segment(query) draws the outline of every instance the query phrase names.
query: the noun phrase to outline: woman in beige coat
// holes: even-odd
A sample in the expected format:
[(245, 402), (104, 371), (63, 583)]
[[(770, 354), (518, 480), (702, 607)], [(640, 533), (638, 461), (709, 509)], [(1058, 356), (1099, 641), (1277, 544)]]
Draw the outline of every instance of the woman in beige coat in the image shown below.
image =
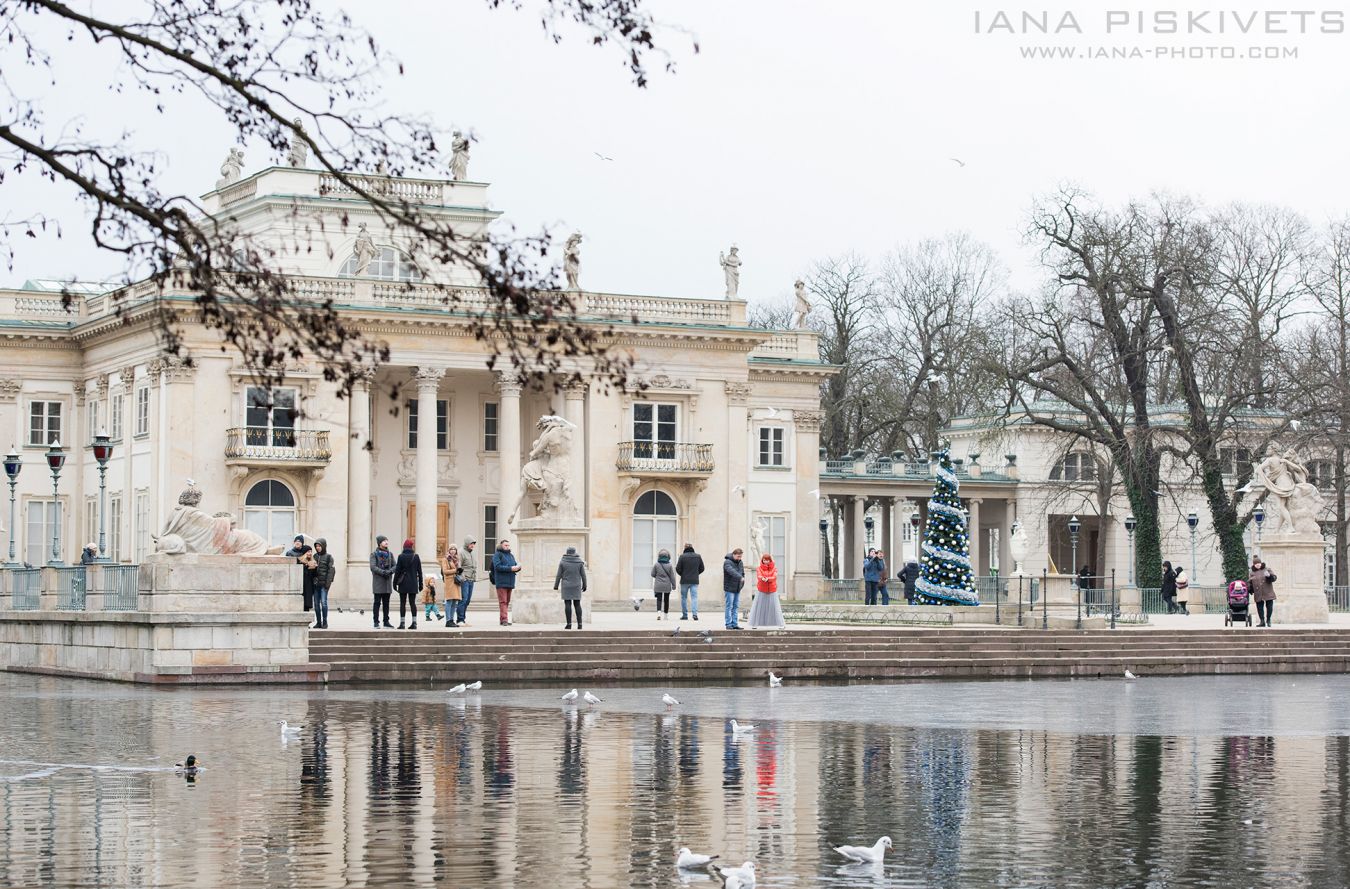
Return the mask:
[(441, 561), (442, 575), (444, 579), (446, 624), (447, 628), (457, 628), (456, 618), (458, 611), (458, 604), (462, 595), (460, 585), (456, 577), (460, 574), (461, 559), (458, 548), (451, 543)]

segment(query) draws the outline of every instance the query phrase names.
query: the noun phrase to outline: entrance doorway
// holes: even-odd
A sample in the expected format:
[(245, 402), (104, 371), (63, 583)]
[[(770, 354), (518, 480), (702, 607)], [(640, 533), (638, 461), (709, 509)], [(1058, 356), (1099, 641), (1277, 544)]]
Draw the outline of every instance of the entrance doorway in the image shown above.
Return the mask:
[[(449, 541), (450, 515), (450, 503), (440, 501), (437, 505), (435, 558), (438, 562), (445, 554)], [(407, 507), (407, 513), (406, 538), (415, 538), (416, 528), (416, 502), (408, 502)], [(417, 543), (417, 548), (421, 551), (421, 546)]]
[(651, 588), (651, 569), (660, 550), (665, 549), (671, 552), (673, 560), (677, 554), (678, 518), (676, 504), (669, 495), (653, 489), (640, 496), (634, 506), (632, 532), (632, 588), (634, 592), (649, 592)]

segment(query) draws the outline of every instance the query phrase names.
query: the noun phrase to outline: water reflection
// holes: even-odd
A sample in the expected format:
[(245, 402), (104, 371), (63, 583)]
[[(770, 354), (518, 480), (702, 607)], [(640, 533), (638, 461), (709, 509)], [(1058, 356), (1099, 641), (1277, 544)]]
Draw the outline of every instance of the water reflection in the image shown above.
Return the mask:
[[(895, 703), (926, 692), (875, 687), (812, 690), (697, 689), (679, 693), (686, 706), (673, 714), (650, 705), (650, 690), (612, 690), (602, 710), (557, 706), (552, 693), (502, 692), (447, 704), (442, 695), (404, 692), (156, 691), (46, 679), (0, 678), (0, 885), (266, 885), (287, 887), (465, 885), (610, 887), (715, 884), (708, 872), (676, 873), (672, 863), (678, 846), (721, 855), (720, 864), (757, 861), (761, 886), (1350, 886), (1350, 736), (1333, 706), (1350, 688), (1347, 677), (1302, 678), (1317, 687), (1294, 707), (1280, 685), (1250, 680), (1158, 690), (1159, 696), (1217, 692), (1284, 714), (1269, 734), (1066, 732), (1033, 726), (980, 728), (978, 711), (964, 725), (935, 727), (895, 714)], [(1086, 702), (1117, 690), (1102, 683), (946, 686), (975, 712), (989, 694), (1022, 695), (1028, 712), (1073, 685)], [(831, 850), (841, 843), (870, 845), (886, 833), (896, 846), (884, 865), (850, 864)], [(279, 745), (274, 727), (281, 718), (305, 725), (300, 739)], [(195, 777), (172, 768), (189, 752), (205, 765)], [(1135, 689), (1131, 703), (1156, 716), (1162, 706)], [(733, 733), (732, 716), (756, 722), (754, 733)], [(1046, 710), (1048, 725), (1076, 717)]]

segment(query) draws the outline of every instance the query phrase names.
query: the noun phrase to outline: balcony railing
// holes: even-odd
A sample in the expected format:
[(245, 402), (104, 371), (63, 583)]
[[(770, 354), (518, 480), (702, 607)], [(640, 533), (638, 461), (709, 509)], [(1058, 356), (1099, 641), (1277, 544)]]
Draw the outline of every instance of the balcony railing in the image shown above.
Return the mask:
[(619, 453), (617, 465), (619, 471), (637, 474), (658, 474), (705, 475), (714, 472), (713, 448), (712, 444), (702, 444), (669, 442), (628, 441), (619, 443)]
[(234, 427), (226, 430), (227, 438), (225, 452), (226, 459), (239, 462), (326, 464), (332, 457), (328, 431), (270, 427)]
[(8, 580), (7, 591), (10, 597), (10, 608), (17, 610), (36, 610), (40, 607), (41, 585), (41, 570), (37, 568), (12, 568), (5, 571)]

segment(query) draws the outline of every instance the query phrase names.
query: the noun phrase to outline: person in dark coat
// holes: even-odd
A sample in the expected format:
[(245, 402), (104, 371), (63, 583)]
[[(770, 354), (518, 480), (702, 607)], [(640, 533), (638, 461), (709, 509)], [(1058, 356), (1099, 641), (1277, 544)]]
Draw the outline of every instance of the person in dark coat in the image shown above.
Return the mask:
[(424, 579), (420, 557), (414, 550), (414, 540), (406, 539), (403, 544), (403, 548), (396, 561), (393, 583), (399, 594), (400, 600), (400, 623), (398, 629), (405, 629), (405, 614), (411, 613), (410, 629), (416, 629), (417, 625), (416, 618), (419, 596), (424, 583)]
[(742, 561), (743, 549), (737, 548), (723, 558), (724, 625), (727, 630), (739, 630), (739, 597), (745, 581), (745, 573)]
[(313, 574), (307, 567), (312, 559), (308, 554), (312, 553), (312, 548), (306, 543), (303, 535), (296, 535), (293, 541), (293, 545), (283, 555), (294, 558), (302, 567), (302, 587), (303, 607), (306, 612), (313, 608)]
[(328, 595), (335, 578), (335, 560), (328, 551), (326, 538), (317, 538), (313, 550), (313, 567), (307, 570), (313, 574), (313, 604), (315, 615), (315, 623), (312, 628), (328, 629)]
[(1260, 557), (1253, 555), (1248, 583), (1253, 599), (1256, 603), (1258, 615), (1260, 619), (1258, 627), (1269, 627), (1273, 625), (1273, 609), (1276, 597), (1274, 585), (1277, 578)]
[(668, 617), (670, 595), (678, 583), (677, 575), (668, 550), (663, 549), (659, 552), (657, 561), (651, 569), (651, 576), (653, 580), (653, 591), (656, 602), (656, 612), (658, 621)]
[(516, 576), (521, 568), (511, 551), (510, 541), (504, 539), (499, 542), (492, 559), (491, 571), (498, 598), (500, 626), (510, 626), (509, 611), (511, 596), (516, 584)]
[(1173, 614), (1178, 610), (1175, 603), (1176, 593), (1176, 574), (1169, 560), (1162, 563), (1163, 572), (1160, 591), (1161, 597), (1166, 605), (1168, 614)]
[(381, 610), (383, 610), (383, 627), (392, 628), (389, 609), (393, 586), (392, 580), (395, 570), (395, 556), (389, 551), (388, 538), (382, 534), (376, 537), (377, 547), (370, 557), (370, 569), (372, 574), (373, 608), (373, 627), (377, 629), (381, 627)]
[(81, 552), (80, 565), (88, 565), (97, 563), (98, 559), (98, 548), (96, 544), (88, 542)]
[(921, 568), (918, 562), (912, 559), (907, 561), (904, 567), (897, 575), (904, 585), (904, 596), (909, 604), (914, 605), (916, 598), (916, 585), (921, 573)]
[(565, 607), (567, 624), (563, 629), (572, 629), (573, 611), (576, 615), (576, 629), (582, 629), (582, 595), (587, 589), (587, 579), (584, 562), (578, 554), (575, 547), (568, 547), (559, 564), (555, 579), (554, 589), (560, 591)]
[(869, 549), (863, 565), (863, 577), (865, 585), (865, 605), (876, 605), (879, 587), (885, 578), (885, 564), (883, 559), (879, 557), (876, 549)]
[(690, 543), (686, 543), (682, 552), (676, 563), (675, 569), (680, 581), (682, 620), (687, 620), (692, 610), (693, 620), (698, 621), (698, 589), (700, 576), (705, 570), (705, 565), (703, 560)]

